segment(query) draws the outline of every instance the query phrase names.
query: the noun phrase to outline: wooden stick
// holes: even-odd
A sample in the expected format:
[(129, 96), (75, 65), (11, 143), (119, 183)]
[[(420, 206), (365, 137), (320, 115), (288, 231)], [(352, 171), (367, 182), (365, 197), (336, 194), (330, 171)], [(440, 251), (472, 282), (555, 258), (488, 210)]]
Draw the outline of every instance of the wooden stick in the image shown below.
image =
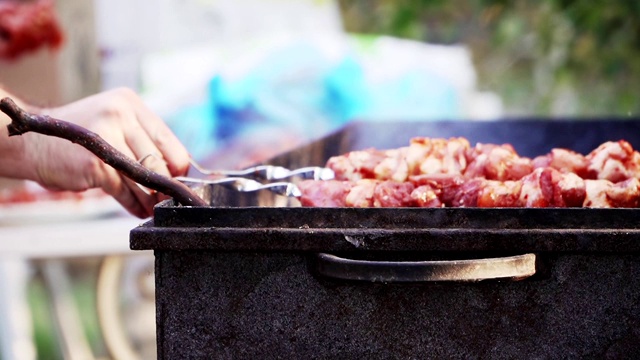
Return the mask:
[(7, 125), (9, 136), (21, 135), (28, 132), (33, 132), (65, 139), (82, 146), (90, 151), (107, 164), (111, 166), (125, 176), (139, 184), (174, 198), (178, 202), (185, 206), (207, 206), (208, 204), (183, 183), (150, 170), (120, 152), (95, 133), (80, 126), (45, 115), (30, 114), (19, 107), (9, 98), (0, 99), (0, 109), (11, 118), (12, 122)]

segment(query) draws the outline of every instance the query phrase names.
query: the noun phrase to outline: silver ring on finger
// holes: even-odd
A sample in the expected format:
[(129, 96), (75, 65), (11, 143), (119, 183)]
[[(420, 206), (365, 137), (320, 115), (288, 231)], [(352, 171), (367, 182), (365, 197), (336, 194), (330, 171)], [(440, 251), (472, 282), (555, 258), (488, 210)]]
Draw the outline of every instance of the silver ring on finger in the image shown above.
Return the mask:
[(155, 158), (164, 162), (164, 161), (161, 156), (161, 155), (156, 152), (152, 152), (143, 156), (136, 161), (142, 165), (144, 161), (151, 157)]

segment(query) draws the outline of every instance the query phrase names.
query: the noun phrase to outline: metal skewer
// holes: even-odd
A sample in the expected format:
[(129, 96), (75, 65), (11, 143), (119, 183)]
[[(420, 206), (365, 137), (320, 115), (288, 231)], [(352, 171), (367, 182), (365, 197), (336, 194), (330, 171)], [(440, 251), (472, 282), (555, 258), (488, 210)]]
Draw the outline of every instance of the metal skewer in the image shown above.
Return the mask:
[(301, 191), (295, 184), (288, 182), (276, 182), (264, 184), (252, 179), (237, 177), (230, 177), (219, 179), (201, 179), (189, 177), (176, 177), (175, 179), (181, 182), (186, 183), (210, 185), (208, 184), (220, 185), (243, 192), (250, 192), (262, 190), (268, 190), (280, 195), (291, 197), (298, 197), (302, 195)]
[(247, 177), (268, 180), (281, 180), (295, 177), (299, 177), (303, 179), (324, 180), (330, 180), (335, 178), (335, 173), (331, 169), (320, 167), (305, 167), (292, 170), (280, 166), (266, 165), (262, 165), (249, 168), (242, 170), (216, 170), (206, 169), (191, 159), (190, 162), (194, 169), (204, 175), (214, 176), (212, 175), (235, 177)]

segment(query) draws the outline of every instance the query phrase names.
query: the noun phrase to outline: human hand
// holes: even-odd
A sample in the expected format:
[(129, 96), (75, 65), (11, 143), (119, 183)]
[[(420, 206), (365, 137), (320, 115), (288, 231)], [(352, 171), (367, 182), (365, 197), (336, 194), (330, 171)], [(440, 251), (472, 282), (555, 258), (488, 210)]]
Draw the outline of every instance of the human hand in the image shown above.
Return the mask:
[[(189, 164), (189, 155), (184, 147), (161, 119), (150, 111), (133, 91), (123, 88), (94, 95), (64, 106), (38, 110), (37, 112), (59, 119), (75, 123), (99, 135), (107, 142), (124, 154), (136, 160), (144, 158), (143, 165), (151, 170), (167, 176), (183, 175), (187, 172)], [(27, 150), (27, 163), (34, 168), (34, 180), (49, 189), (81, 191), (92, 188), (101, 188), (116, 199), (131, 213), (140, 217), (146, 217), (152, 215), (152, 209), (158, 200), (157, 196), (144, 190), (128, 178), (121, 176), (118, 172), (81, 146), (62, 139), (34, 134), (24, 134)]]

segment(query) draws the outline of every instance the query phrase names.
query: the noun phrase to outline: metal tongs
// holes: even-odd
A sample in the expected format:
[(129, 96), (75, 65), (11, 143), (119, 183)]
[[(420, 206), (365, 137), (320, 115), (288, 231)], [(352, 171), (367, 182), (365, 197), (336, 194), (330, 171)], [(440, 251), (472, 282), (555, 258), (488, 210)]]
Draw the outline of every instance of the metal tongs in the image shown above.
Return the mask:
[(302, 195), (301, 191), (294, 183), (288, 182), (276, 182), (264, 184), (258, 181), (252, 179), (239, 177), (229, 177), (217, 179), (204, 179), (180, 176), (174, 178), (177, 180), (184, 183), (201, 184), (207, 185), (211, 184), (216, 185), (221, 185), (242, 192), (250, 192), (262, 190), (268, 190), (280, 195), (291, 197), (298, 197)]
[(257, 180), (268, 181), (301, 178), (299, 179), (330, 180), (335, 178), (335, 174), (333, 170), (321, 167), (305, 167), (292, 170), (280, 166), (268, 165), (261, 165), (241, 170), (212, 170), (204, 168), (191, 158), (190, 162), (194, 169), (204, 175), (211, 176), (225, 176), (221, 178), (212, 179), (208, 178), (203, 179), (191, 177), (176, 177), (176, 180), (186, 183), (210, 185), (208, 184), (220, 185), (244, 192), (249, 192), (263, 190), (268, 190), (280, 195), (291, 197), (298, 197), (302, 195), (300, 189), (292, 182), (279, 181), (273, 182), (263, 183)]
[(216, 170), (206, 169), (191, 159), (190, 162), (194, 169), (204, 175), (213, 176), (224, 176), (236, 178), (245, 178), (258, 179), (270, 181), (275, 180), (281, 180), (295, 178), (319, 180), (331, 180), (335, 178), (335, 172), (329, 168), (317, 167), (305, 167), (292, 170), (280, 166), (268, 165), (261, 165), (241, 170)]

